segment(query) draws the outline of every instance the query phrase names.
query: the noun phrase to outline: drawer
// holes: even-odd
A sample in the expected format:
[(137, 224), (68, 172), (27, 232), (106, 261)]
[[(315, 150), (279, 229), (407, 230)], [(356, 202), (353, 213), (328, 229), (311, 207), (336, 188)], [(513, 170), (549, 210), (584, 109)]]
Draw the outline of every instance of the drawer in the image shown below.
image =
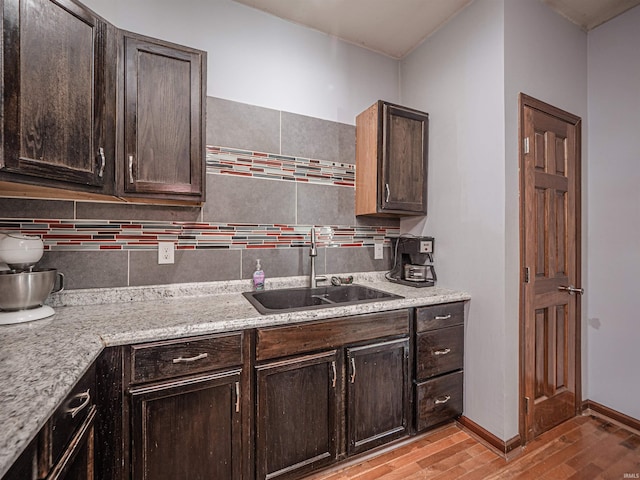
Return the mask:
[(464, 325), (456, 326), (418, 333), (416, 336), (416, 352), (415, 356), (416, 364), (416, 378), (419, 380), (449, 372), (463, 368), (464, 336)]
[(65, 450), (68, 443), (87, 417), (96, 401), (96, 380), (95, 365), (92, 365), (67, 396), (63, 402), (54, 413), (47, 424), (45, 430), (50, 436), (50, 441), (46, 441), (43, 451), (47, 468), (51, 467), (60, 457)]
[(464, 302), (450, 303), (416, 308), (416, 332), (420, 332), (440, 328), (456, 325), (464, 323)]
[(243, 333), (230, 334), (165, 341), (130, 346), (131, 370), (131, 384), (154, 381), (242, 365), (242, 339)]
[(428, 428), (453, 419), (462, 414), (463, 408), (463, 372), (457, 372), (416, 384), (416, 428), (418, 432)]

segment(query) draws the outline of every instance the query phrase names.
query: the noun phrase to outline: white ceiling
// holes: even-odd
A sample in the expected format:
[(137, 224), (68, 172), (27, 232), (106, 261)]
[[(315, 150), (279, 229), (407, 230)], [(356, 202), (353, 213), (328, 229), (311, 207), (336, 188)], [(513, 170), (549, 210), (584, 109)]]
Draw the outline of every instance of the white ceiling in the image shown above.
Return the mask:
[[(427, 37), (474, 0), (234, 0), (240, 3), (259, 9), (274, 15), (337, 37), (346, 41), (395, 58), (402, 58), (418, 45)], [(590, 30), (633, 7), (640, 4), (640, 0), (541, 0), (546, 4), (585, 30)]]

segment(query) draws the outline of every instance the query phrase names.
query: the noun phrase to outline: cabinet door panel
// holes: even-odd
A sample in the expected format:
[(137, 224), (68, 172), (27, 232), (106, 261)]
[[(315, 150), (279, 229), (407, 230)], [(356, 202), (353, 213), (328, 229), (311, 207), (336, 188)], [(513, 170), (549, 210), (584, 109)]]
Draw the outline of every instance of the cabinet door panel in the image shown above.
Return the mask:
[(402, 339), (347, 349), (348, 373), (347, 385), (348, 425), (348, 454), (355, 454), (382, 444), (406, 434), (408, 426), (407, 415), (409, 410), (408, 379), (408, 361), (409, 339)]
[(239, 398), (240, 370), (231, 372), (188, 379), (167, 384), (131, 389), (132, 415), (132, 452), (133, 478), (137, 480), (154, 480), (186, 478), (191, 480), (230, 479), (240, 478), (241, 458), (241, 419)]
[(9, 172), (79, 184), (95, 186), (102, 186), (105, 172), (103, 117), (105, 94), (104, 64), (106, 24), (79, 5), (67, 0), (6, 0), (3, 5), (5, 38), (4, 48), (5, 124), (4, 128), (5, 150), (5, 170)]
[(400, 210), (409, 213), (426, 213), (427, 157), (428, 116), (397, 106), (384, 104), (383, 125), (382, 174), (381, 179), (382, 183), (379, 187), (381, 210)]
[(202, 92), (204, 87), (202, 77), (202, 53), (187, 49), (173, 48), (151, 40), (125, 36), (125, 84), (124, 165), (125, 169), (124, 184), (126, 193), (159, 193), (197, 195), (202, 194), (203, 153), (202, 130)]
[(257, 460), (257, 478), (298, 478), (303, 474), (332, 463), (337, 459), (337, 438), (338, 420), (337, 407), (338, 373), (341, 369), (337, 352), (333, 351), (271, 363), (257, 367), (257, 414), (256, 418)]

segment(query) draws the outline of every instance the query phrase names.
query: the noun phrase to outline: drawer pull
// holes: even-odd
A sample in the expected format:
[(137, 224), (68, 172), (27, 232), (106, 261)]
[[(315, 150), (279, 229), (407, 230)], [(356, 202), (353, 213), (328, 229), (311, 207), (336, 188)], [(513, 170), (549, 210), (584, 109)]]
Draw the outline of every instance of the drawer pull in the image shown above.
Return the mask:
[(240, 383), (236, 381), (235, 386), (236, 400), (235, 407), (235, 411), (236, 413), (240, 412)]
[(450, 400), (451, 396), (447, 395), (443, 396), (445, 397), (440, 397), (435, 400), (435, 403), (436, 405), (441, 404), (445, 404)]
[(71, 418), (75, 418), (80, 412), (90, 404), (91, 399), (90, 392), (90, 388), (86, 391), (78, 394), (71, 398), (67, 403), (68, 404), (75, 400), (79, 400), (82, 402), (76, 407), (70, 408), (66, 408), (65, 413), (70, 414)]
[(453, 316), (450, 314), (446, 314), (448, 315), (435, 316), (435, 320), (447, 320), (451, 318)]
[(434, 355), (445, 355), (450, 353), (451, 351), (451, 349), (450, 348), (447, 348), (443, 349), (434, 351)]
[(332, 370), (332, 388), (334, 388), (336, 387), (337, 377), (336, 362), (334, 361), (333, 360), (331, 364)]
[(185, 358), (181, 357), (175, 358), (171, 361), (175, 364), (180, 363), (189, 363), (197, 361), (208, 357), (208, 353), (202, 353), (193, 357)]

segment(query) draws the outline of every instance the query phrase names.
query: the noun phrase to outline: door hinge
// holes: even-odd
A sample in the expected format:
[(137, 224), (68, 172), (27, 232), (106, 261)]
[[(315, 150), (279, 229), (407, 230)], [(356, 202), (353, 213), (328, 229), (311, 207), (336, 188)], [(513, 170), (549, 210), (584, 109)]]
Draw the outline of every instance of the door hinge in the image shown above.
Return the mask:
[(529, 267), (525, 267), (524, 270), (524, 283), (529, 283), (530, 281), (530, 269)]
[(525, 413), (526, 414), (528, 415), (529, 413), (529, 405), (530, 399), (529, 397), (525, 397), (524, 407)]
[(529, 153), (529, 137), (525, 137), (523, 140), (524, 155)]

